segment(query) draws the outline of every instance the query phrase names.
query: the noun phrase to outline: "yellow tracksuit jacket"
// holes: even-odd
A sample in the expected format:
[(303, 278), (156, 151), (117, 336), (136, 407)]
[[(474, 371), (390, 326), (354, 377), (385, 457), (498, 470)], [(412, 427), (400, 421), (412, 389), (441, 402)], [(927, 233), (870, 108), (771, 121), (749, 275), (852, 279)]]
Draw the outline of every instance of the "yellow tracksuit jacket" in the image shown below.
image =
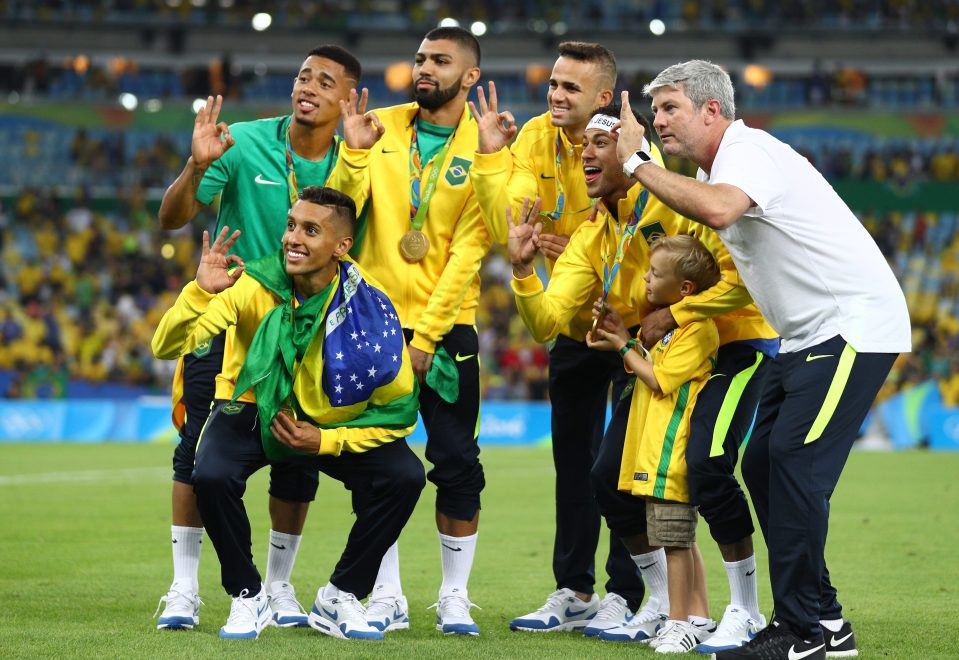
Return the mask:
[(455, 324), (474, 324), (480, 287), (479, 268), (491, 244), (468, 175), (479, 142), (475, 120), (465, 105), (444, 163), (434, 163), (423, 168), (422, 181), (426, 181), (433, 167), (440, 165), (442, 170), (422, 229), (430, 243), (428, 255), (418, 263), (408, 263), (399, 252), (400, 239), (411, 229), (409, 155), (413, 123), (420, 109), (415, 102), (374, 111), (386, 129), (385, 133), (372, 149), (362, 150), (341, 146), (340, 159), (353, 175), (338, 179), (339, 189), (356, 200), (358, 210), (368, 202), (365, 222), (356, 233), (363, 236), (356, 259), (372, 277), (381, 282), (396, 308), (404, 327), (414, 330), (411, 346), (430, 353)]

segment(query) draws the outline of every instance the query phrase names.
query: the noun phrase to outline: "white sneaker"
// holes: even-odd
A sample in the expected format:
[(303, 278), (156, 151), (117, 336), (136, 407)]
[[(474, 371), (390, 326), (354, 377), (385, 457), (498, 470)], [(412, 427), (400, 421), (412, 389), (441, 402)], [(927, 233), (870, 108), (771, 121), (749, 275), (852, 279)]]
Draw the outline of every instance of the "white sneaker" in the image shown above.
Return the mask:
[(761, 614), (759, 620), (754, 619), (744, 610), (733, 605), (728, 605), (722, 619), (714, 634), (697, 645), (695, 651), (702, 653), (715, 653), (720, 651), (733, 649), (742, 646), (752, 639), (767, 624), (765, 619)]
[(220, 629), (219, 636), (225, 639), (257, 639), (260, 633), (269, 623), (271, 619), (271, 612), (265, 590), (262, 586), (257, 596), (248, 597), (249, 591), (244, 589), (239, 596), (232, 599), (231, 610), (225, 625)]
[(384, 639), (384, 633), (367, 624), (366, 615), (366, 610), (353, 594), (340, 591), (338, 595), (327, 598), (323, 596), (323, 587), (318, 593), (308, 619), (309, 625), (322, 633), (336, 638), (345, 639), (380, 640)]
[(588, 623), (583, 630), (583, 634), (588, 637), (598, 636), (602, 631), (624, 626), (627, 624), (632, 614), (628, 607), (625, 599), (614, 593), (608, 593), (604, 599), (600, 602), (598, 610), (595, 615)]
[(696, 635), (696, 626), (686, 621), (668, 620), (656, 637), (656, 653), (687, 653), (692, 651), (696, 646), (698, 642)]
[(440, 591), (438, 602), (433, 604), (431, 608), (435, 607), (437, 611), (436, 629), (447, 635), (461, 635), (478, 636), (480, 631), (478, 626), (473, 620), (470, 614), (470, 608), (478, 606), (469, 601), (467, 591), (454, 588), (446, 592)]
[(668, 618), (667, 614), (657, 610), (648, 603), (622, 627), (608, 629), (599, 633), (599, 639), (606, 641), (639, 642), (649, 643), (657, 634), (657, 630), (661, 628)]
[(268, 600), (272, 613), (271, 625), (279, 627), (308, 627), (308, 616), (296, 597), (293, 586), (286, 582), (276, 581), (271, 583), (268, 595)]
[(409, 629), (408, 603), (406, 597), (401, 593), (397, 593), (386, 585), (381, 584), (375, 586), (366, 606), (366, 619), (368, 624), (374, 628), (383, 632)]
[(510, 623), (510, 629), (515, 631), (550, 632), (570, 631), (583, 628), (590, 622), (600, 609), (600, 600), (594, 593), (589, 601), (584, 601), (577, 597), (574, 591), (567, 588), (563, 588), (554, 592), (549, 596), (544, 605), (532, 613), (513, 619)]
[(166, 604), (164, 609), (157, 622), (157, 629), (167, 629), (172, 630), (191, 629), (199, 623), (199, 606), (203, 603), (193, 590), (192, 583), (188, 584), (174, 581), (167, 594), (160, 599), (154, 618), (159, 612), (161, 605)]

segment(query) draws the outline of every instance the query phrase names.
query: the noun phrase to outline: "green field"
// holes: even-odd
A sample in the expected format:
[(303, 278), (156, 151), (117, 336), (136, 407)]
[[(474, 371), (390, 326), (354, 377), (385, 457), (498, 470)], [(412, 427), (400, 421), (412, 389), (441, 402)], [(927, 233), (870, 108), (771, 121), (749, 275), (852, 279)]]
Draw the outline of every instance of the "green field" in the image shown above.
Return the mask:
[[(0, 446), (0, 597), (0, 657), (190, 657), (229, 653), (270, 656), (516, 658), (654, 657), (648, 647), (600, 642), (565, 633), (548, 635), (510, 633), (509, 619), (538, 607), (553, 588), (551, 569), (553, 471), (548, 448), (498, 448), (483, 450), (487, 482), (470, 597), (484, 609), (472, 611), (482, 631), (480, 638), (445, 638), (433, 629), (434, 613), (426, 608), (435, 601), (441, 569), (433, 519), (433, 492), (429, 485), (400, 542), (402, 575), (411, 610), (412, 630), (390, 634), (385, 642), (349, 642), (325, 637), (314, 631), (267, 629), (258, 641), (222, 641), (216, 636), (229, 611), (229, 600), (220, 587), (216, 556), (207, 540), (201, 563), (201, 624), (192, 632), (157, 631), (151, 617), (172, 576), (169, 542), (170, 447), (158, 445), (31, 445)], [(954, 624), (959, 603), (959, 454), (897, 453), (852, 455), (834, 498), (828, 552), (829, 566), (865, 658), (959, 658), (959, 632)], [(293, 578), (304, 604), (326, 582), (344, 543), (351, 519), (348, 495), (339, 483), (324, 477), (309, 518)], [(251, 479), (247, 499), (254, 527), (254, 554), (264, 567), (267, 541), (266, 471)], [(700, 539), (707, 566), (712, 614), (720, 617), (727, 599), (727, 586), (717, 550), (701, 526)], [(771, 609), (768, 579), (762, 574), (759, 591), (764, 611)], [(759, 549), (761, 567), (765, 565), (764, 549)]]

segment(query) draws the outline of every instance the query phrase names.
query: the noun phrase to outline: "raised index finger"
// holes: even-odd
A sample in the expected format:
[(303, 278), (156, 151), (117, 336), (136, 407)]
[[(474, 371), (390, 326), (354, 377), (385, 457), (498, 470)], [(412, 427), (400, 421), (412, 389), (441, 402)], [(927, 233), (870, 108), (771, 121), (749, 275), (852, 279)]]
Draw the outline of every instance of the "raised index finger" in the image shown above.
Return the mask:
[(629, 94), (628, 90), (623, 90), (621, 94), (621, 111), (620, 116), (621, 124), (631, 120), (636, 121), (629, 103)]

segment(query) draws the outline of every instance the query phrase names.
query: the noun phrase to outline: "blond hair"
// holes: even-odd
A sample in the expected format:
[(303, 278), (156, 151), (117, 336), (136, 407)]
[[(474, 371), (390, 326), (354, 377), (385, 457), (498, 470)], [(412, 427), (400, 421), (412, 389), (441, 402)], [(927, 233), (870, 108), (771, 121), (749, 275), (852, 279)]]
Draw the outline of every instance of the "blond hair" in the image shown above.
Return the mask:
[(689, 280), (697, 287), (697, 291), (702, 291), (710, 288), (720, 281), (721, 277), (719, 266), (715, 258), (697, 237), (689, 235), (682, 234), (674, 236), (664, 236), (655, 241), (650, 248), (650, 255), (658, 251), (664, 250), (668, 252), (668, 262), (674, 273), (681, 280)]

